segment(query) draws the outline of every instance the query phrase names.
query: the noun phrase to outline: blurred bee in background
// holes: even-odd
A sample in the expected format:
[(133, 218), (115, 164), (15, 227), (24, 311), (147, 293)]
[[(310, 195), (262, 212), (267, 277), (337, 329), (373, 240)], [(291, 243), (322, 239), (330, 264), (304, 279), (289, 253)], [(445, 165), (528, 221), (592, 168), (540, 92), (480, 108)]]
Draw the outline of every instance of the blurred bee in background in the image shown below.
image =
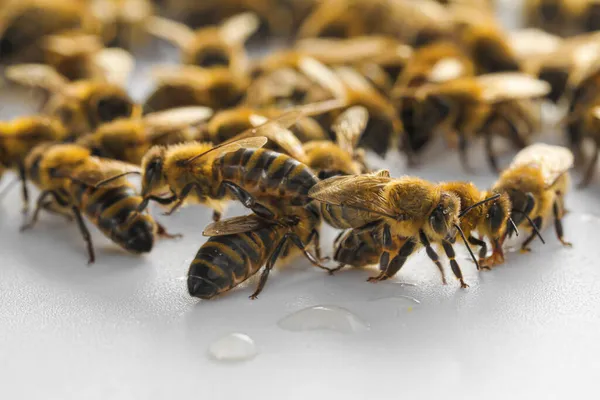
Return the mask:
[[(49, 93), (49, 97), (43, 108), (42, 112), (47, 115), (57, 117), (68, 130), (70, 137), (78, 137), (95, 129), (102, 124), (120, 118), (128, 118), (138, 116), (140, 112), (139, 106), (135, 104), (122, 86), (108, 81), (86, 80), (70, 82), (50, 66), (39, 64), (23, 64), (6, 68), (5, 73), (7, 78), (22, 85), (41, 89)], [(115, 65), (117, 71), (119, 66)]]
[(24, 214), (28, 211), (29, 201), (29, 197), (26, 182), (25, 159), (27, 155), (33, 148), (42, 143), (49, 142), (62, 142), (68, 138), (68, 132), (59, 120), (45, 116), (30, 116), (26, 117), (22, 117), (6, 122), (0, 122), (0, 169), (11, 169), (17, 172), (22, 183), (23, 209)]
[(105, 48), (100, 37), (75, 31), (76, 32), (64, 32), (60, 34), (46, 36), (41, 39), (44, 52), (44, 63), (54, 68), (57, 72), (70, 81), (85, 80), (94, 80), (125, 83), (135, 65), (135, 61), (130, 53), (122, 49), (116, 48)]
[[(137, 213), (136, 210), (142, 199), (136, 192), (135, 188), (123, 177), (123, 173), (132, 169), (128, 164), (91, 157), (88, 149), (72, 144), (59, 145), (42, 145), (31, 152), (25, 160), (27, 176), (41, 191), (37, 201), (36, 209), (30, 222), (22, 227), (22, 230), (31, 229), (37, 221), (41, 210), (50, 206), (55, 206), (63, 212), (71, 212), (78, 224), (81, 233), (86, 243), (90, 263), (95, 262), (95, 254), (90, 234), (83, 219), (83, 214), (109, 239), (127, 251), (136, 254), (147, 253), (152, 249), (156, 235), (169, 236), (165, 231), (150, 215)], [(100, 188), (95, 185), (109, 178), (111, 184), (105, 184)]]
[(148, 114), (142, 118), (118, 119), (100, 126), (95, 132), (82, 136), (77, 140), (77, 144), (90, 149), (93, 155), (122, 161), (136, 165), (140, 165), (143, 157), (152, 146), (159, 145), (165, 146), (202, 139), (202, 125), (212, 116), (212, 110), (205, 107), (196, 106), (179, 108)]
[[(320, 268), (327, 269), (320, 264), (319, 231), (321, 221), (317, 206), (311, 203), (304, 207), (287, 207), (279, 205), (284, 214), (291, 213), (298, 219), (289, 224), (283, 224), (261, 218), (255, 215), (236, 217), (214, 223), (208, 226), (202, 234), (211, 238), (202, 245), (191, 264), (188, 274), (188, 288), (190, 295), (204, 299), (209, 299), (232, 289), (256, 274), (263, 267), (256, 290), (249, 298), (256, 299), (263, 289), (270, 272), (277, 263), (286, 263), (293, 257), (299, 254), (298, 250), (304, 254), (309, 261)], [(307, 249), (310, 244), (314, 249), (315, 255), (311, 254)]]
[(31, 62), (42, 62), (44, 52), (39, 40), (48, 35), (70, 30), (78, 30), (82, 32), (92, 34), (99, 33), (101, 26), (90, 11), (85, 1), (29, 0), (7, 0), (0, 11), (0, 59), (4, 63)]
[[(491, 190), (494, 193), (508, 194), (512, 207), (511, 214), (517, 228), (523, 221), (528, 221), (532, 232), (522, 244), (521, 251), (526, 252), (530, 251), (529, 245), (537, 235), (543, 241), (539, 231), (543, 226), (544, 221), (553, 215), (556, 234), (561, 244), (571, 247), (570, 243), (564, 240), (563, 233), (562, 218), (565, 212), (564, 199), (568, 189), (570, 178), (568, 170), (573, 166), (574, 156), (567, 148), (539, 143), (529, 146), (522, 150), (516, 155), (511, 164), (502, 174)], [(499, 240), (494, 243), (493, 254), (484, 262), (485, 266), (490, 267), (504, 262), (504, 256), (502, 246), (506, 238), (514, 232), (514, 228), (509, 226), (506, 232)]]
[(508, 37), (491, 12), (467, 6), (457, 6), (452, 7), (455, 26), (455, 31), (460, 43), (465, 49), (475, 64), (477, 74), (483, 74), (507, 71), (520, 71), (520, 65), (516, 56), (512, 48)]
[(488, 161), (492, 170), (497, 170), (497, 161), (492, 145), (492, 136), (500, 134), (510, 139), (516, 147), (524, 147), (528, 142), (528, 138), (537, 128), (536, 107), (526, 102), (548, 95), (550, 88), (547, 83), (521, 73), (498, 73), (471, 77), (460, 78), (437, 84), (424, 85), (416, 90), (415, 97), (417, 104), (415, 115), (422, 121), (420, 125), (426, 132), (445, 132), (451, 144), (458, 138), (459, 152), (463, 166), (468, 170), (467, 152), (468, 142), (477, 136), (485, 138)]
[(564, 36), (568, 36), (584, 32), (592, 32), (600, 29), (600, 3), (596, 0), (526, 0), (524, 3), (524, 13), (526, 26), (539, 28), (556, 35)]
[(151, 17), (146, 23), (148, 32), (171, 42), (181, 49), (181, 63), (194, 65), (204, 68), (228, 68), (238, 74), (246, 74), (248, 69), (248, 60), (244, 45), (245, 41), (258, 29), (259, 19), (252, 13), (243, 13), (230, 18), (218, 26), (207, 27), (194, 31), (181, 23), (158, 17)]
[(152, 74), (157, 86), (146, 99), (143, 106), (144, 113), (167, 110), (173, 108), (192, 106), (205, 106), (216, 110), (233, 107), (240, 102), (249, 83), (247, 77), (238, 75), (226, 68), (205, 69), (190, 65), (180, 65), (178, 66), (161, 66), (153, 68)]
[[(429, 258), (435, 263), (443, 277), (443, 268), (431, 243), (441, 244), (450, 261), (452, 270), (464, 289), (469, 286), (463, 280), (461, 269), (455, 258), (455, 253), (451, 241), (457, 230), (461, 235), (465, 244), (470, 249), (468, 242), (459, 225), (460, 199), (454, 193), (443, 191), (440, 186), (414, 177), (391, 178), (386, 170), (377, 173), (353, 176), (337, 176), (317, 183), (309, 192), (310, 197), (322, 203), (321, 207), (322, 217), (332, 226), (339, 229), (348, 229), (363, 228), (371, 224), (382, 223), (381, 240), (383, 251), (379, 260), (381, 273), (368, 281), (377, 281), (389, 279), (396, 274), (419, 245), (425, 247)], [(479, 261), (473, 256), (477, 266)]]
[(91, 13), (102, 23), (102, 34), (105, 42), (117, 47), (130, 48), (143, 42), (145, 37), (145, 23), (155, 13), (155, 6), (151, 0), (89, 0)]

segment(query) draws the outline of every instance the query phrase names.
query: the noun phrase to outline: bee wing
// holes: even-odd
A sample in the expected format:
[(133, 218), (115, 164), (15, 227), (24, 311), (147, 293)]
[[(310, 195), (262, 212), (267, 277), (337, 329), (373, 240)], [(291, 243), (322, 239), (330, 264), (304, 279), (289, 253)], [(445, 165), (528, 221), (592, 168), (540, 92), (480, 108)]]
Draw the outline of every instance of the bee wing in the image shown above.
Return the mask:
[(120, 17), (126, 22), (130, 24), (134, 24), (142, 22), (151, 16), (154, 12), (153, 6), (151, 2), (147, 0), (125, 0), (119, 11)]
[(94, 55), (94, 63), (103, 71), (106, 81), (112, 83), (122, 86), (126, 84), (129, 77), (135, 66), (135, 58), (127, 51), (120, 48), (106, 48)]
[[(294, 158), (300, 161), (304, 160), (306, 156), (301, 142), (292, 132), (276, 123), (272, 124), (268, 124), (269, 120), (263, 116), (254, 114), (250, 116), (250, 121), (256, 128), (265, 125), (260, 131), (259, 135), (264, 136), (278, 145), (288, 154)], [(239, 138), (243, 135), (249, 135), (254, 136), (254, 129), (250, 129), (235, 137)]]
[(50, 66), (41, 64), (21, 64), (19, 65), (6, 67), (5, 72), (5, 76), (10, 80), (25, 86), (37, 87), (48, 90), (52, 92), (60, 92), (68, 83), (67, 79)]
[(103, 159), (92, 157), (90, 164), (78, 169), (68, 177), (74, 181), (93, 187), (98, 187), (109, 188), (122, 186), (127, 183), (126, 176), (134, 174), (141, 174), (141, 168), (135, 165), (119, 161)]
[(99, 37), (94, 35), (81, 34), (77, 35), (63, 34), (56, 34), (54, 35), (48, 35), (42, 39), (42, 47), (54, 53), (67, 56), (82, 52), (91, 53), (100, 50), (103, 46)]
[(384, 196), (383, 188), (393, 179), (391, 177), (374, 174), (366, 174), (363, 175), (337, 176), (321, 181), (311, 188), (309, 192), (309, 197), (328, 204), (348, 207), (377, 214), (394, 219), (401, 219), (402, 217), (396, 214), (396, 210), (390, 208), (389, 203)]
[(322, 38), (308, 38), (299, 40), (296, 44), (296, 48), (303, 52), (308, 56), (329, 64), (334, 63), (351, 63), (357, 61), (366, 61), (370, 59), (381, 55), (390, 50), (390, 45), (394, 45), (390, 39), (382, 36), (366, 36), (343, 40)]
[(250, 12), (246, 12), (231, 17), (222, 23), (219, 29), (221, 36), (225, 42), (231, 45), (242, 44), (253, 34), (257, 31), (260, 25), (260, 21), (256, 14)]
[(345, 151), (352, 154), (357, 145), (359, 139), (367, 124), (369, 116), (367, 109), (361, 106), (354, 106), (343, 112), (334, 122), (331, 129), (335, 132), (338, 145)]
[(213, 111), (210, 107), (196, 106), (189, 106), (187, 107), (180, 107), (167, 110), (147, 114), (144, 118), (144, 123), (148, 125), (151, 128), (173, 128), (197, 125), (209, 119), (213, 115)]
[(193, 41), (195, 34), (193, 30), (189, 28), (184, 24), (164, 18), (152, 16), (145, 23), (146, 30), (151, 34), (166, 40), (181, 48), (185, 48)]
[(338, 109), (342, 108), (346, 106), (346, 101), (339, 99), (331, 99), (333, 100), (328, 100), (312, 103), (307, 104), (286, 109), (286, 113), (293, 112), (299, 112), (301, 115), (301, 117), (309, 117), (318, 115), (322, 114)]
[(554, 52), (560, 47), (563, 40), (562, 38), (539, 29), (533, 28), (527, 28), (509, 32), (509, 43), (518, 59), (527, 59), (538, 56), (550, 54)]
[(437, 62), (430, 71), (428, 75), (428, 81), (435, 83), (439, 83), (449, 81), (460, 77), (465, 75), (465, 66), (463, 62), (457, 58), (451, 57), (447, 57)]
[(348, 95), (346, 86), (345, 86), (343, 81), (330, 69), (320, 62), (313, 58), (305, 57), (299, 61), (298, 66), (301, 72), (314, 81), (331, 92), (336, 98), (346, 99)]
[(502, 72), (500, 73), (494, 73), (478, 76), (476, 79), (483, 89), (483, 99), (491, 103), (502, 102), (502, 101), (535, 98), (543, 97), (550, 92), (551, 88), (547, 82), (537, 79), (527, 74), (515, 72)]
[(374, 89), (370, 83), (361, 75), (354, 69), (350, 67), (344, 66), (339, 67), (335, 68), (335, 72), (340, 78), (343, 83), (353, 90), (360, 93), (369, 93), (374, 91)]
[(211, 81), (211, 72), (208, 71), (193, 65), (161, 65), (152, 68), (151, 73), (153, 79), (159, 83), (178, 83), (187, 84), (191, 82), (195, 85), (199, 87), (203, 85), (208, 86)]
[(247, 215), (245, 216), (239, 216), (230, 218), (209, 224), (203, 231), (203, 236), (219, 236), (242, 233), (255, 230), (273, 224), (255, 215)]
[(119, 12), (116, 2), (104, 0), (93, 0), (89, 3), (90, 10), (94, 17), (101, 21), (103, 23), (107, 25), (113, 23), (117, 20)]
[(237, 140), (235, 138), (218, 146), (216, 146), (205, 152), (197, 155), (187, 160), (186, 163), (188, 164), (201, 159), (205, 160), (208, 159), (214, 159), (225, 154), (236, 151), (242, 148), (261, 148), (267, 143), (268, 139), (263, 136), (259, 136), (255, 137), (250, 137)]
[(511, 164), (510, 168), (526, 165), (538, 166), (541, 169), (545, 186), (550, 188), (559, 177), (573, 167), (574, 163), (574, 157), (571, 151), (567, 147), (549, 145), (540, 143), (526, 147), (516, 155)]

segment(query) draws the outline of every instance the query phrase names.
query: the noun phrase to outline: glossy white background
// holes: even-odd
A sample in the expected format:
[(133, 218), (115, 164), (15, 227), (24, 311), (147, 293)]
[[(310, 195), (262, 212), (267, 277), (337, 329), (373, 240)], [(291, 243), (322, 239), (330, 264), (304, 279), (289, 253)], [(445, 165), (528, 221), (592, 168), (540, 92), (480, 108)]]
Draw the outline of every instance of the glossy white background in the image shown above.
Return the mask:
[[(331, 277), (301, 261), (272, 275), (263, 293), (257, 301), (247, 299), (254, 287), (241, 288), (211, 302), (189, 298), (184, 279), (189, 264), (204, 239), (200, 233), (211, 215), (205, 208), (188, 208), (171, 217), (157, 217), (173, 231), (186, 235), (179, 241), (160, 241), (151, 254), (140, 258), (123, 253), (93, 229), (93, 237), (97, 252), (97, 264), (87, 268), (85, 249), (75, 224), (44, 214), (35, 230), (20, 235), (18, 230), (21, 220), (19, 190), (14, 190), (0, 205), (0, 397), (8, 399), (35, 398), (62, 399), (152, 399), (175, 398), (245, 399), (368, 398), (470, 398), (476, 399), (590, 397), (600, 366), (600, 271), (598, 237), (600, 226), (600, 176), (587, 190), (570, 192), (566, 201), (570, 212), (564, 220), (566, 237), (574, 243), (573, 249), (564, 249), (556, 240), (552, 230), (545, 230), (546, 246), (536, 241), (531, 254), (508, 253), (506, 265), (478, 275), (462, 250), (458, 256), (470, 288), (462, 291), (452, 278), (447, 286), (440, 285), (436, 269), (422, 253), (410, 260), (394, 281), (376, 284), (365, 283), (371, 271), (348, 270)], [(346, 308), (370, 325), (370, 330), (347, 334), (325, 331), (291, 332), (278, 328), (277, 321), (291, 313), (313, 305), (333, 305)], [(471, 164), (479, 166), (476, 176), (463, 174), (455, 153), (432, 147), (426, 166), (409, 172), (433, 180), (468, 179), (485, 188), (495, 179), (481, 157), (482, 147), (474, 143)], [(213, 341), (234, 331), (250, 335), (260, 351), (253, 360), (236, 364), (221, 363), (208, 358), (207, 349)], [(29, 96), (3, 95), (0, 114), (3, 119), (28, 112), (23, 105)], [(385, 163), (397, 176), (406, 172), (402, 159), (393, 152)], [(132, 88), (139, 99), (146, 91), (140, 78)], [(333, 232), (322, 238), (328, 252)], [(507, 151), (501, 159), (507, 164), (513, 154)], [(421, 302), (417, 305), (401, 296), (412, 296)], [(540, 140), (561, 140), (555, 137), (541, 136)]]

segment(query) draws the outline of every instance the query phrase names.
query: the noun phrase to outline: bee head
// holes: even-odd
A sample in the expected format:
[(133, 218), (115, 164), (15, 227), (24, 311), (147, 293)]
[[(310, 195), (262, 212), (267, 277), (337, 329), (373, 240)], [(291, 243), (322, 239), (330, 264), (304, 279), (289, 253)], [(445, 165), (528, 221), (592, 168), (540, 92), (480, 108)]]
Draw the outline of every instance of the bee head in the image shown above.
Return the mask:
[(439, 202), (429, 216), (428, 226), (431, 231), (430, 237), (440, 237), (444, 238), (455, 235), (454, 227), (458, 225), (460, 208), (460, 199), (454, 194), (446, 192), (442, 192)]
[(110, 90), (114, 88), (108, 88), (108, 90), (102, 90), (93, 96), (90, 103), (90, 120), (94, 127), (120, 118), (126, 118), (131, 117), (135, 110), (135, 106), (129, 96), (120, 89), (116, 90)]
[(146, 198), (153, 194), (161, 194), (157, 193), (167, 185), (163, 169), (165, 160), (166, 148), (162, 146), (153, 146), (147, 153), (142, 160), (142, 197)]
[[(506, 231), (508, 221), (511, 215), (511, 202), (507, 193), (502, 193), (497, 199), (489, 202), (482, 205), (484, 218), (478, 227), (478, 229), (483, 236), (489, 237), (492, 241), (500, 238)], [(485, 197), (490, 197), (491, 193), (486, 193)]]
[(200, 67), (206, 68), (221, 67), (229, 67), (231, 62), (230, 57), (228, 53), (226, 48), (222, 47), (211, 46), (207, 46), (198, 50), (194, 56), (194, 64)]

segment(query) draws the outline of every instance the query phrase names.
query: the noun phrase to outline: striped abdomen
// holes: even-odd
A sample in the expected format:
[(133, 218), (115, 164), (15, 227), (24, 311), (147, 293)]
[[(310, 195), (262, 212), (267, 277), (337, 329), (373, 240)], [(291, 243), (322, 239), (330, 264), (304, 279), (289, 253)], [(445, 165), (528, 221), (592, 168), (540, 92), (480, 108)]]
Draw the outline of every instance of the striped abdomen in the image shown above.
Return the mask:
[(340, 206), (323, 203), (321, 203), (320, 208), (321, 214), (324, 221), (331, 226), (337, 229), (348, 229), (359, 228), (382, 218), (380, 216), (367, 212), (348, 207), (344, 207)]
[(212, 237), (202, 245), (191, 265), (188, 274), (188, 288), (190, 295), (204, 299), (209, 299), (217, 295), (232, 289), (258, 272), (267, 261), (271, 253), (277, 244), (283, 237), (287, 228), (277, 225), (271, 225), (253, 231), (236, 234)]
[[(133, 187), (125, 185), (113, 188), (105, 188), (96, 189), (88, 186), (75, 184), (72, 188), (72, 195), (76, 204), (80, 209), (108, 238), (128, 251), (135, 253), (145, 253), (152, 250), (156, 225), (150, 215), (137, 213), (137, 208), (142, 200)], [(135, 215), (130, 219), (131, 214)]]
[(379, 224), (375, 225), (370, 225), (361, 229), (353, 229), (346, 232), (340, 241), (337, 248), (335, 249), (334, 260), (341, 263), (358, 267), (363, 267), (378, 264), (380, 257), (383, 252), (383, 248), (381, 242), (382, 226)]
[(318, 178), (313, 173), (310, 168), (289, 156), (265, 149), (242, 149), (226, 154), (214, 162), (215, 174), (220, 175), (221, 180), (233, 182), (255, 197), (268, 196), (276, 197), (287, 201), (289, 205), (303, 205), (309, 202), (308, 191), (318, 182)]

